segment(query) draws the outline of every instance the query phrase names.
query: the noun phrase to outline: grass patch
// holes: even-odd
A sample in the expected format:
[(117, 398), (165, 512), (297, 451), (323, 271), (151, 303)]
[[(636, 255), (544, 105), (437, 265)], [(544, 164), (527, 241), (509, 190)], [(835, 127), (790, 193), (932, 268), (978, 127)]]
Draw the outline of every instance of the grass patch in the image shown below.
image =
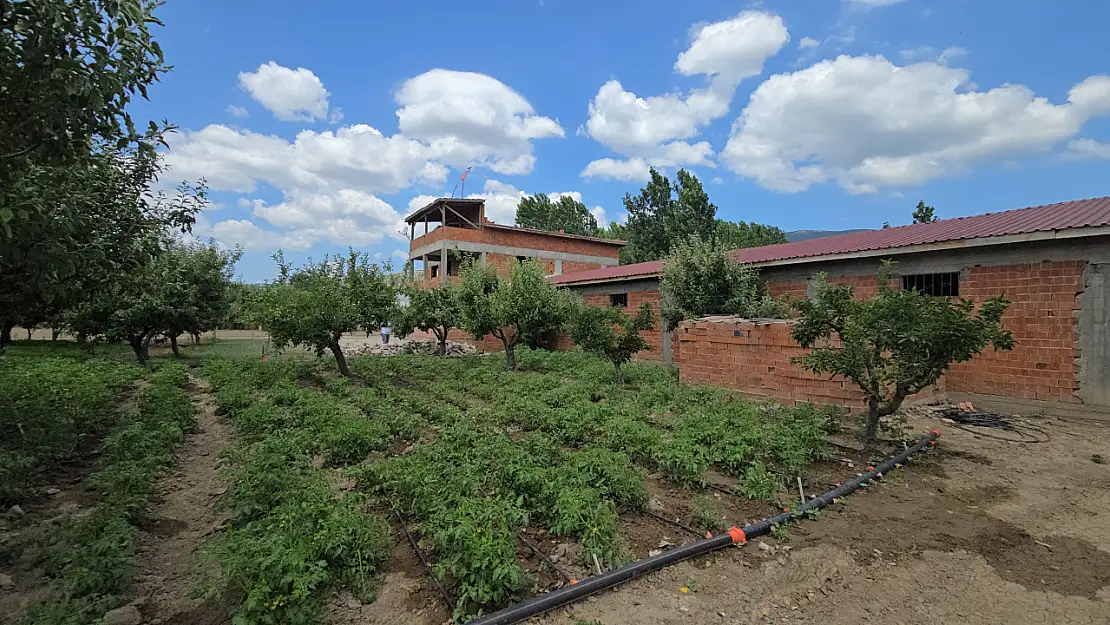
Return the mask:
[(186, 381), (186, 371), (182, 365), (167, 365), (149, 376), (150, 385), (136, 395), (134, 412), (122, 412), (104, 440), (104, 448), (96, 469), (86, 483), (99, 497), (90, 514), (65, 520), (55, 527), (40, 527), (38, 531), (42, 564), (50, 585), (50, 598), (32, 607), (21, 621), (24, 625), (83, 624), (96, 622), (108, 610), (118, 606), (120, 594), (128, 578), (137, 547), (139, 521), (153, 497), (156, 482), (174, 463), (174, 450), (195, 423), (195, 412), (188, 395), (182, 388)]

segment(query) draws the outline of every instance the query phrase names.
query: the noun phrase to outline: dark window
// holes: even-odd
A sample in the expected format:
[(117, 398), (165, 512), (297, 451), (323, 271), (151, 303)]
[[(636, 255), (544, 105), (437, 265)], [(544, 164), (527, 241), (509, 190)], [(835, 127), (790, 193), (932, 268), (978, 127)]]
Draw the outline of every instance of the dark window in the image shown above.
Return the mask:
[(516, 258), (518, 263), (521, 264), (528, 260), (528, 256), (517, 256)]
[(959, 296), (959, 272), (954, 272), (943, 273), (906, 275), (902, 276), (903, 289), (914, 291), (921, 295), (932, 296)]
[(628, 306), (628, 293), (618, 293), (616, 294), (610, 294), (609, 298), (611, 306), (626, 307)]

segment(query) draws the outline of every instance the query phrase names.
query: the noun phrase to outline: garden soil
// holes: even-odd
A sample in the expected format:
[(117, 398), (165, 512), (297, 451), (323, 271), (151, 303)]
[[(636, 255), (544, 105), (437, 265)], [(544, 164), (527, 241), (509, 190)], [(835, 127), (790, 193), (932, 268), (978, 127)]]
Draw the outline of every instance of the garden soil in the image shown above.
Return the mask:
[(228, 621), (226, 611), (207, 604), (192, 595), (197, 586), (198, 555), (197, 548), (214, 533), (219, 531), (224, 520), (214, 509), (215, 501), (227, 490), (220, 469), (220, 453), (229, 446), (233, 435), (232, 428), (216, 415), (216, 400), (209, 392), (207, 381), (193, 376), (191, 380), (199, 427), (180, 447), (175, 471), (159, 484), (160, 502), (149, 515), (150, 521), (143, 529), (132, 592), (133, 603), (141, 612), (146, 623), (160, 623), (166, 625), (214, 625)]
[[(1110, 425), (1082, 421), (1038, 420), (1052, 438), (1045, 444), (1016, 444), (977, 436), (931, 418), (913, 417), (909, 422), (918, 432), (938, 427), (944, 435), (935, 451), (828, 509), (817, 518), (789, 526), (785, 540), (762, 536), (741, 548), (732, 548), (681, 563), (539, 618), (544, 625), (571, 625), (577, 620), (613, 625), (695, 623), (962, 624), (1056, 623), (1110, 625), (1110, 466), (1095, 460), (1110, 457)], [(403, 573), (388, 573), (377, 605), (332, 611), (333, 623), (442, 623), (446, 616), (418, 568), (406, 567)], [(638, 514), (621, 522), (627, 545), (638, 559), (648, 554), (637, 552), (694, 540), (680, 529)], [(809, 493), (822, 488), (821, 480), (848, 479), (861, 470), (863, 456), (847, 452), (816, 468), (805, 484)], [(662, 515), (681, 516), (686, 511), (661, 482), (653, 480), (649, 488)], [(755, 512), (749, 504), (722, 504), (724, 516), (742, 518)]]

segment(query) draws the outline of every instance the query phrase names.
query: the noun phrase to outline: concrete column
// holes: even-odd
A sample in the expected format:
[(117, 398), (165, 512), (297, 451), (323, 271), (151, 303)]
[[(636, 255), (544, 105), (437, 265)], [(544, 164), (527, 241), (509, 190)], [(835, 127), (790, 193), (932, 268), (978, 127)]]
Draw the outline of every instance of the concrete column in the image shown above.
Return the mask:
[(563, 263), (562, 259), (556, 259), (554, 265), (554, 275), (561, 275), (563, 272)]
[(428, 257), (426, 254), (421, 257), (422, 261), (423, 275), (424, 280), (427, 281), (430, 277), (430, 270), (428, 261)]
[(443, 240), (441, 248), (441, 254), (440, 269), (439, 268), (440, 275), (440, 284), (446, 284), (447, 280), (448, 266), (448, 245), (446, 240)]

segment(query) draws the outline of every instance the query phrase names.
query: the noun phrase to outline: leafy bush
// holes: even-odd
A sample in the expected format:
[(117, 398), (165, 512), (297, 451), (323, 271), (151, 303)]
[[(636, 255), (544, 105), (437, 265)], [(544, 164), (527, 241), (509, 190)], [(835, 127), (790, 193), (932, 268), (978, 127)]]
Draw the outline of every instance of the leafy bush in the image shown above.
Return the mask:
[(692, 239), (675, 246), (664, 265), (664, 272), (660, 288), (664, 294), (662, 315), (666, 329), (673, 330), (682, 320), (720, 314), (730, 314), (753, 318), (784, 318), (790, 315), (790, 307), (785, 301), (769, 297), (765, 285), (759, 278), (758, 270), (749, 265), (734, 261), (726, 249), (707, 241)]
[(576, 301), (570, 308), (567, 325), (571, 339), (582, 349), (603, 356), (613, 363), (616, 371), (616, 383), (624, 383), (621, 366), (630, 361), (633, 355), (640, 351), (652, 349), (640, 333), (654, 328), (654, 314), (650, 305), (645, 302), (633, 318), (618, 307), (593, 307)]

